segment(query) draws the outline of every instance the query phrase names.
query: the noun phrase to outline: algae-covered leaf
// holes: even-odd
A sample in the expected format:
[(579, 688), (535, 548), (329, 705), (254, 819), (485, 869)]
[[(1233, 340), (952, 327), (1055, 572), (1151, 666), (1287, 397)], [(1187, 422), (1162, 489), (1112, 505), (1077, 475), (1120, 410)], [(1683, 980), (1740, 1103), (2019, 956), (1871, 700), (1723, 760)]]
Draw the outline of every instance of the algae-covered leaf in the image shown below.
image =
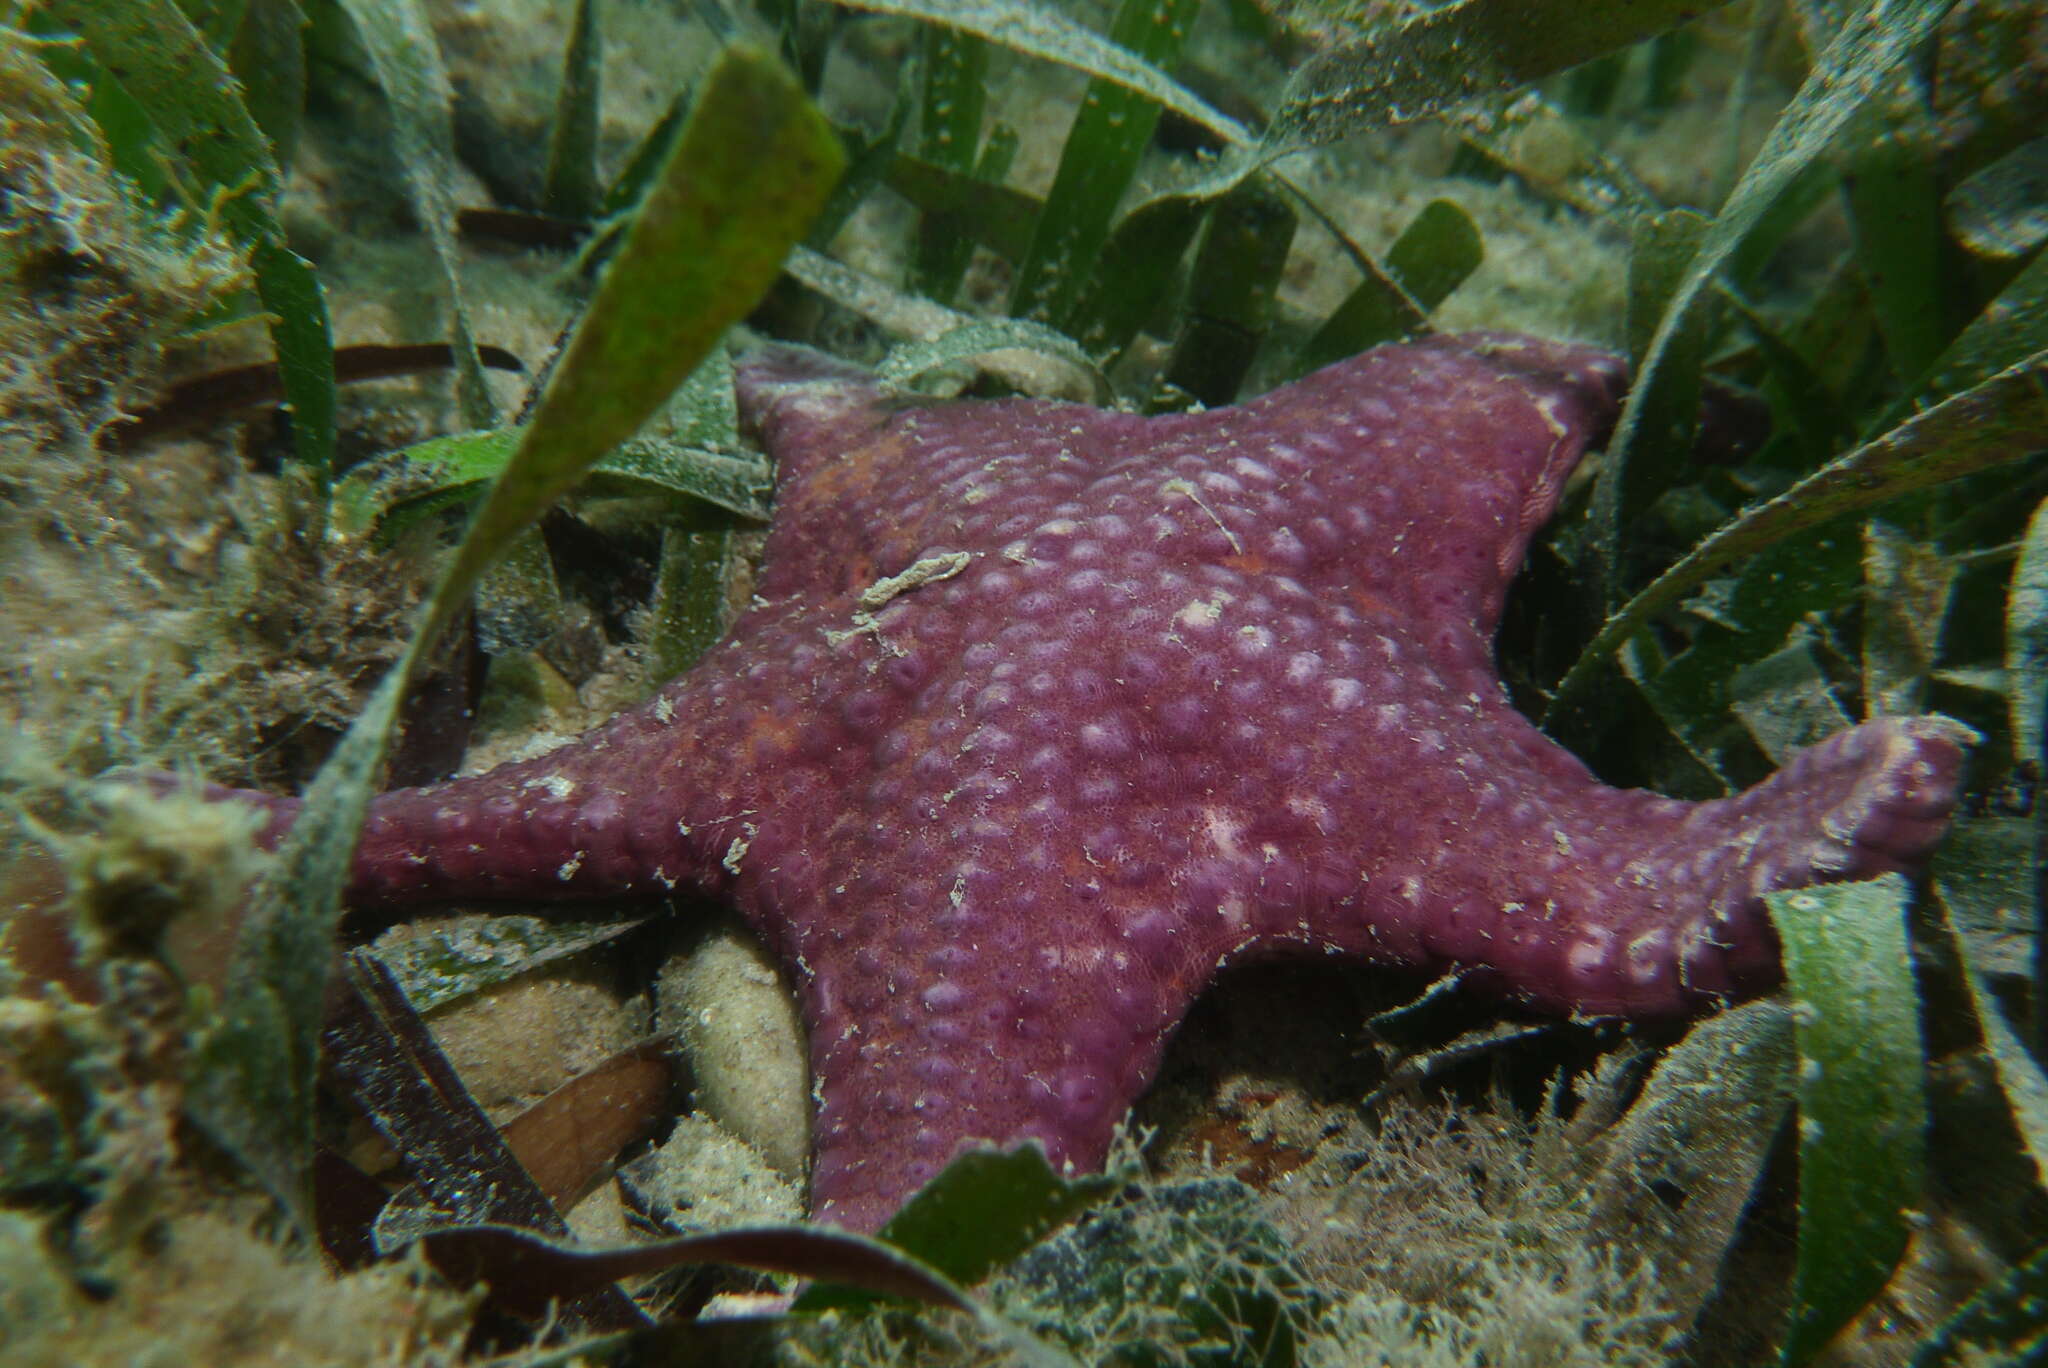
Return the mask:
[(1696, 1312), (1714, 1289), (1721, 1266), (1792, 1101), (1794, 1051), (1791, 1016), (1782, 1002), (1765, 999), (1704, 1019), (1658, 1061), (1624, 1118), (1605, 1137), (1606, 1157), (1588, 1185), (1586, 1198), (1594, 1232), (1626, 1245), (1657, 1271), (1668, 1304)]
[(654, 593), (650, 601), (643, 645), (646, 655), (646, 677), (656, 680), (671, 679), (693, 666), (729, 627), (728, 588), (740, 554), (732, 528), (693, 530), (679, 526), (664, 528)]
[[(2048, 1185), (2048, 1076), (2029, 1053), (2007, 1019), (2001, 1005), (1986, 983), (1974, 938), (1961, 933), (1951, 915), (1950, 924), (1962, 962), (1961, 968), (1984, 1041), (1984, 1049), (1991, 1061), (2004, 1098), (2024, 1148), (2033, 1165), (2037, 1184)], [(1937, 883), (1937, 892), (1945, 912), (1952, 912), (1948, 888)]]
[(1012, 355), (1021, 351), (1057, 358), (1063, 371), (1077, 359), (1075, 370), (1099, 396), (1104, 384), (1093, 362), (1060, 335), (1026, 320), (981, 320), (895, 288), (861, 271), (809, 249), (799, 248), (785, 266), (793, 279), (876, 324), (880, 329), (911, 341), (893, 364), (896, 373), (905, 376), (929, 369), (934, 359), (976, 357), (981, 370), (1023, 391), (1044, 393), (1048, 380), (1047, 369), (1038, 357)]
[(1796, 752), (1850, 726), (1850, 719), (1833, 692), (1812, 641), (1803, 639), (1742, 669), (1729, 683), (1731, 708), (1762, 750), (1776, 764), (1783, 765)]
[(768, 517), (773, 474), (770, 464), (749, 452), (687, 446), (668, 438), (642, 437), (629, 440), (592, 468), (593, 478), (606, 481), (621, 480), (700, 500), (722, 510), (761, 522)]
[(2048, 760), (2048, 500), (2044, 500), (2034, 511), (2021, 542), (2008, 596), (2005, 655), (2015, 754), (2022, 759)]
[(2048, 351), (2044, 351), (1925, 411), (1841, 457), (1778, 496), (1745, 511), (1705, 539), (1608, 618), (1558, 684), (1545, 716), (1554, 716), (1600, 672), (1606, 657), (1661, 613), (1677, 604), (1724, 567), (1835, 518), (2020, 458), (2039, 448), (2039, 434), (2048, 428)]
[[(880, 1238), (962, 1285), (975, 1283), (1043, 1238), (1051, 1230), (1116, 1189), (1119, 1179), (1101, 1174), (1068, 1179), (1054, 1174), (1040, 1146), (1031, 1142), (1008, 1151), (977, 1150), (961, 1155), (916, 1193), (881, 1230)], [(794, 1310), (811, 1311), (859, 1304), (862, 1299), (843, 1290), (816, 1288), (799, 1297)]]
[[(362, 464), (336, 485), (336, 529), (347, 536), (393, 533), (452, 504), (475, 498), (505, 467), (523, 434), (523, 427), (431, 439)], [(767, 462), (747, 452), (707, 449), (660, 435), (629, 439), (591, 468), (592, 484), (612, 484), (629, 493), (657, 493), (697, 500), (751, 519), (766, 519), (773, 471)]]
[(1985, 814), (1957, 824), (1933, 858), (1933, 870), (1958, 936), (1964, 941), (1969, 958), (1983, 974), (2022, 978), (2031, 972), (2034, 947), (2032, 873), (2035, 832), (2029, 818)]
[(1609, 604), (1619, 603), (1624, 589), (1624, 534), (1631, 518), (1669, 485), (1686, 453), (1682, 444), (1671, 444), (1669, 430), (1679, 411), (1673, 399), (1698, 385), (1697, 354), (1690, 344), (1712, 281), (1760, 231), (1772, 225), (1771, 214), (1809, 174), (1859, 110), (1931, 31), (1952, 0), (1880, 0), (1844, 24), (1779, 117), (1756, 156), (1698, 242), (1644, 351), (1594, 492), (1594, 532)]
[(791, 254), (784, 268), (792, 279), (898, 336), (927, 341), (968, 321), (967, 315), (896, 288), (856, 268), (808, 248), (800, 248)]
[(1780, 1358), (1786, 1367), (1805, 1363), (1884, 1286), (1908, 1241), (1912, 1211), (1922, 1199), (1926, 1113), (1918, 1000), (1904, 926), (1911, 886), (1899, 875), (1876, 880), (1772, 893), (1765, 898), (1782, 945), (1798, 1053), (1797, 1093), (1800, 1109), (1800, 1228), (1792, 1324)]
[(1419, 119), (1494, 91), (1521, 86), (1626, 47), (1693, 18), (1715, 5), (1694, 0), (1553, 0), (1463, 0), (1420, 9), (1399, 24), (1376, 24), (1361, 36), (1316, 55), (1296, 70), (1283, 96), (1268, 140), (1280, 146), (1328, 143), (1367, 128)]
[(1864, 579), (1867, 586), (1863, 628), (1863, 687), (1866, 713), (1871, 716), (1906, 716), (1925, 711), (1926, 694), (1955, 589), (1957, 570), (1954, 562), (1933, 545), (1913, 539), (1881, 520), (1871, 520), (1865, 527)]
[(978, 36), (992, 43), (1035, 58), (1065, 66), (1138, 93), (1233, 144), (1246, 145), (1253, 141), (1247, 130), (1131, 51), (1049, 8), (1022, 0), (831, 0), (840, 7), (918, 19)]
[(1958, 183), (1949, 194), (1945, 206), (1949, 227), (1958, 240), (1972, 251), (1988, 257), (2018, 259), (2048, 243), (2048, 135), (2025, 143)]
[(1090, 355), (1065, 334), (1026, 319), (991, 319), (966, 321), (929, 340), (907, 343), (891, 350), (876, 368), (876, 377), (885, 384), (901, 387), (938, 368), (1004, 350), (1025, 350), (1048, 356), (1084, 373), (1098, 397), (1107, 397), (1109, 385)]
[(2048, 1245), (2044, 1245), (1990, 1286), (1980, 1291), (1927, 1339), (1911, 1359), (1911, 1368), (2035, 1368), (2048, 1362)]
[(370, 952), (388, 967), (417, 1011), (425, 1013), (546, 964), (601, 944), (645, 923), (644, 917), (591, 924), (520, 915), (504, 915), (432, 930), (374, 947)]
[(1787, 647), (1808, 617), (1840, 604), (1861, 586), (1859, 549), (1853, 530), (1839, 523), (1818, 527), (1746, 558), (1736, 576), (1712, 583), (1687, 605), (1694, 617), (1690, 646), (1642, 681), (1644, 693), (1675, 734), (1731, 786), (1740, 787), (1760, 776), (1746, 765), (1747, 747), (1727, 731), (1733, 687), (1744, 671)]
[(1466, 143), (1514, 174), (1520, 182), (1539, 194), (1589, 215), (1655, 213), (1660, 207), (1655, 197), (1625, 164), (1610, 156), (1596, 139), (1535, 90), (1479, 101), (1450, 120)]

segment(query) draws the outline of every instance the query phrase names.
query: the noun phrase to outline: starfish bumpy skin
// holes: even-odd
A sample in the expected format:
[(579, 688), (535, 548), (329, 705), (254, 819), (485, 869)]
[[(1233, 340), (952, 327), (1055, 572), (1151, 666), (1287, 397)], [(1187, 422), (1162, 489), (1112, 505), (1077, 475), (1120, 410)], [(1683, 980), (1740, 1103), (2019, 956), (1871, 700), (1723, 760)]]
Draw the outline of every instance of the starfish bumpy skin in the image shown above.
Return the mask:
[[(969, 1141), (1041, 1140), (1054, 1164), (1099, 1165), (1118, 1119), (1155, 1073), (1166, 1039), (1223, 962), (1251, 952), (1337, 953), (1442, 972), (1551, 1011), (1667, 1016), (1773, 987), (1779, 973), (1763, 892), (1914, 867), (1946, 830), (1968, 731), (1940, 718), (1874, 720), (1810, 749), (1746, 794), (1699, 804), (1606, 787), (1509, 706), (1490, 641), (1512, 575), (1586, 444), (1611, 422), (1625, 377), (1619, 361), (1588, 349), (1485, 334), (1378, 348), (1236, 408), (1154, 419), (1032, 399), (903, 407), (856, 370), (799, 349), (768, 349), (741, 366), (742, 408), (779, 463), (778, 497), (757, 600), (726, 641), (649, 703), (547, 756), (375, 802), (352, 889), (359, 902), (650, 893), (685, 884), (730, 898), (786, 965), (801, 997), (817, 1091), (812, 1203), (818, 1218), (869, 1231)], [(271, 798), (279, 831), (295, 805)]]

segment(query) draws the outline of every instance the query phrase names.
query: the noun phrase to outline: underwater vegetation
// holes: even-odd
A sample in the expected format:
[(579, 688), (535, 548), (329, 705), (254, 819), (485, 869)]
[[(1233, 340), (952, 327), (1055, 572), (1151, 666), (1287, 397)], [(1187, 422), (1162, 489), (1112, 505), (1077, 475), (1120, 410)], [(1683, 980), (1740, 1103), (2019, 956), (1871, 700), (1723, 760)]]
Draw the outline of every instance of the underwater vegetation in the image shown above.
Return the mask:
[[(603, 0), (467, 5), (426, 0), (52, 0), (0, 3), (0, 701), (10, 720), (0, 754), (0, 1355), (8, 1362), (1110, 1362), (1123, 1364), (2040, 1363), (2048, 1350), (2048, 1109), (2040, 781), (2048, 716), (2048, 21), (2039, 4), (1920, 0), (1612, 4)], [(1372, 347), (1482, 327), (1589, 343), (1628, 358), (1633, 382), (1506, 596), (1495, 658), (1516, 707), (1611, 784), (1704, 801), (1745, 789), (1852, 723), (1943, 713), (1975, 732), (1953, 829), (1925, 874), (1769, 893), (1784, 988), (1687, 1022), (1544, 1017), (1391, 969), (1243, 965), (1197, 1003), (1100, 1173), (1054, 1173), (1036, 1148), (962, 1155), (870, 1237), (800, 1222), (810, 1079), (775, 966), (694, 899), (439, 909), (401, 923), (343, 898), (373, 794), (543, 752), (686, 671), (753, 602), (777, 476), (733, 389), (763, 339), (804, 343), (871, 370), (901, 412), (1016, 394), (1159, 416), (1225, 408)], [(137, 770), (301, 795), (290, 829)]]

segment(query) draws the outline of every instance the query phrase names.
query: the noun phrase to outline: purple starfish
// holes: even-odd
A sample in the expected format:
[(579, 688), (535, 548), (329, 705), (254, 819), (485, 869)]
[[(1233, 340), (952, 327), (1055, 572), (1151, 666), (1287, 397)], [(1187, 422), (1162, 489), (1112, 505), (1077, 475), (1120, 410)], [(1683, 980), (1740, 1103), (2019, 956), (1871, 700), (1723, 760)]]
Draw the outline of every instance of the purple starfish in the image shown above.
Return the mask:
[(1154, 419), (1032, 399), (906, 406), (858, 371), (798, 349), (766, 350), (741, 367), (740, 400), (780, 465), (779, 497), (756, 602), (726, 642), (648, 703), (548, 756), (377, 800), (358, 857), (353, 896), (364, 902), (648, 893), (684, 885), (728, 896), (781, 958), (800, 991), (818, 1098), (812, 1192), (818, 1218), (868, 1231), (969, 1141), (1041, 1140), (1054, 1164), (1099, 1165), (1118, 1119), (1155, 1073), (1166, 1039), (1223, 962), (1256, 952), (1336, 953), (1444, 971), (1550, 1011), (1665, 1016), (1771, 987), (1779, 974), (1763, 891), (1911, 867), (1944, 833), (1967, 731), (1939, 718), (1871, 721), (1809, 750), (1747, 794), (1700, 804), (1605, 787), (1508, 705), (1489, 644), (1513, 572), (1585, 446), (1612, 420), (1624, 368), (1597, 351), (1501, 335), (1382, 347), (1236, 408)]

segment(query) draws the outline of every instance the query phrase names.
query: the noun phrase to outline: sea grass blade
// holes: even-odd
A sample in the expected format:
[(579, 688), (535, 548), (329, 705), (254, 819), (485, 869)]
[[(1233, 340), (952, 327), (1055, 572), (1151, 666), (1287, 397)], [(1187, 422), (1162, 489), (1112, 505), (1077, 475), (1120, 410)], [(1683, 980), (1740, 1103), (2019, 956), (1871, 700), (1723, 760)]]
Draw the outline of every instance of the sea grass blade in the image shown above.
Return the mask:
[(412, 205), (427, 235), (449, 302), (451, 340), (455, 350), (458, 403), (466, 426), (487, 429), (498, 421), (478, 353), (458, 266), (453, 195), (455, 165), (451, 86), (434, 33), (418, 0), (341, 0), (359, 35), (390, 108), (394, 148)]
[(295, 1216), (308, 1226), (314, 1062), (333, 938), (360, 828), (406, 688), (487, 567), (597, 460), (636, 429), (771, 284), (786, 254), (822, 206), (841, 165), (837, 137), (778, 62), (752, 49), (735, 46), (709, 76), (686, 129), (640, 209), (518, 444), (422, 610), (412, 640), (315, 780), (271, 876), (260, 888), (239, 942), (219, 1024), (195, 1052), (187, 1105), (205, 1128), (254, 1170)]
[(1147, 61), (1052, 9), (1024, 0), (831, 0), (843, 8), (915, 18), (979, 36), (989, 42), (1041, 60), (1063, 65), (1140, 94), (1211, 132), (1229, 144), (1248, 146), (1256, 141), (1242, 125), (1218, 111)]
[(268, 143), (242, 99), (236, 82), (201, 32), (172, 0), (133, 0), (111, 5), (96, 0), (49, 0), (43, 11), (81, 36), (99, 67), (147, 114), (176, 162), (211, 203), (193, 206), (210, 211), (233, 238), (248, 249), (290, 402), (297, 459), (315, 489), (313, 538), (324, 537), (327, 499), (333, 471), (335, 396), (332, 341), (323, 291), (310, 265), (289, 250), (275, 212), (281, 179)]
[(601, 86), (600, 45), (597, 26), (596, 0), (577, 0), (563, 63), (543, 182), (542, 207), (546, 213), (569, 219), (586, 220), (596, 217), (602, 197), (597, 164)]
[(1478, 228), (1467, 213), (1449, 200), (1437, 199), (1423, 207), (1387, 251), (1384, 274), (1369, 273), (1308, 341), (1294, 365), (1294, 373), (1301, 374), (1412, 332), (1480, 264), (1485, 249)]
[(1294, 71), (1266, 140), (1272, 146), (1315, 145), (1335, 141), (1366, 128), (1418, 120), (1494, 91), (1521, 86), (1631, 45), (1717, 6), (1695, 0), (1548, 0), (1463, 0), (1459, 3), (1423, 8), (1403, 23), (1374, 25), (1358, 38), (1316, 55)]
[(1698, 382), (1687, 341), (1697, 326), (1697, 312), (1711, 297), (1709, 286), (1724, 269), (1740, 274), (1739, 254), (1754, 236), (1768, 240), (1778, 225), (1777, 211), (1822, 163), (1823, 155), (1932, 29), (1953, 0), (1882, 0), (1845, 23), (1778, 119), (1752, 163), (1703, 234), (1646, 347), (1595, 488), (1592, 509), (1594, 543), (1608, 604), (1618, 606), (1626, 589), (1626, 532), (1633, 518), (1669, 485), (1687, 454), (1685, 446), (1664, 440), (1676, 407), (1672, 397)]
[[(1012, 315), (1065, 327), (1111, 231), (1113, 215), (1137, 169), (1160, 115), (1160, 106), (1144, 96), (1099, 77), (1089, 84), (1068, 134), (1054, 180), (1036, 224), (1031, 245), (1019, 267), (1008, 305)], [(1177, 56), (1196, 8), (1195, 0), (1123, 0), (1110, 29), (1109, 40), (1146, 62), (1167, 67)]]
[(1601, 670), (1608, 656), (1659, 614), (1679, 603), (1719, 570), (1799, 532), (1841, 516), (2023, 457), (2038, 448), (2039, 433), (2048, 429), (2048, 351), (2043, 351), (1917, 416), (1829, 464), (1780, 495), (1742, 513), (1707, 538), (1609, 617), (1556, 687), (1544, 719), (1554, 720)]
[[(919, 34), (923, 61), (918, 154), (922, 160), (939, 169), (965, 177), (975, 172), (986, 98), (987, 44), (975, 35), (929, 25)], [(944, 304), (953, 299), (972, 257), (974, 238), (964, 231), (958, 215), (927, 209), (919, 219), (911, 276), (912, 288)]]
[(1904, 922), (1911, 886), (1896, 873), (1878, 880), (1772, 893), (1765, 897), (1782, 944), (1799, 1064), (1795, 1077), (1800, 1110), (1799, 1237), (1792, 1326), (1780, 1354), (1782, 1368), (1805, 1364), (1884, 1286), (1908, 1242), (1912, 1211), (1922, 1199), (1927, 1111), (1922, 1083), (1923, 1055), (1919, 1006)]

